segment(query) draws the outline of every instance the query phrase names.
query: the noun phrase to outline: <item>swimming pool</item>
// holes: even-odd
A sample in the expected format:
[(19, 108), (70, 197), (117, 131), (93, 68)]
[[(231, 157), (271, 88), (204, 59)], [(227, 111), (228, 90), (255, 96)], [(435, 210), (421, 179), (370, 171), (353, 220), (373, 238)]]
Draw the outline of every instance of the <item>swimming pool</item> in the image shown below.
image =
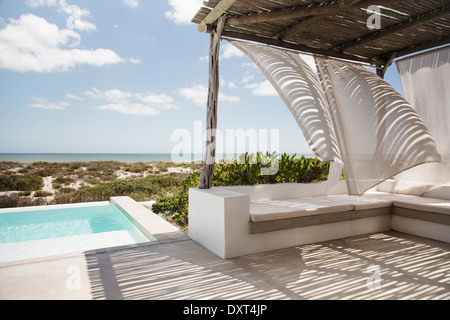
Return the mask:
[(142, 228), (139, 228), (139, 224), (118, 205), (107, 202), (74, 205), (52, 206), (39, 208), (0, 210), (0, 262), (7, 262), (82, 251), (155, 241), (156, 239)]

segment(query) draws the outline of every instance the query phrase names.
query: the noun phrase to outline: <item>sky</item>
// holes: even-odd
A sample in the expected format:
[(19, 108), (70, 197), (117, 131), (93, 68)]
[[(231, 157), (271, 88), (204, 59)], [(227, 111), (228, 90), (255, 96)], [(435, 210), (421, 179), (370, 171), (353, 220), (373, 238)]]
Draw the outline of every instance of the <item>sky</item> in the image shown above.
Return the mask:
[[(0, 153), (147, 153), (200, 152), (203, 145), (202, 133), (205, 127), (208, 72), (209, 35), (197, 31), (197, 25), (190, 22), (204, 0), (0, 0)], [(220, 59), (220, 91), (218, 113), (218, 152), (271, 151), (306, 154), (311, 152), (294, 118), (265, 77), (246, 56), (226, 42), (222, 40)], [(256, 136), (258, 144), (229, 144), (232, 136), (241, 133)], [(394, 64), (389, 68), (385, 79), (398, 91), (403, 93)]]

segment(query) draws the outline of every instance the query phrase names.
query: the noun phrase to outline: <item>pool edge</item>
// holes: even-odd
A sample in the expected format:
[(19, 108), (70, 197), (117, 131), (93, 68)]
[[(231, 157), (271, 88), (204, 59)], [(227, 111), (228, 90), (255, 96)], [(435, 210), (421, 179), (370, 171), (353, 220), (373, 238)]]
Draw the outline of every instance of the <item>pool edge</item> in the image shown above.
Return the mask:
[(110, 200), (111, 203), (119, 207), (129, 215), (137, 224), (137, 227), (144, 230), (144, 234), (149, 233), (160, 243), (189, 239), (189, 237), (178, 228), (154, 213), (148, 208), (139, 203), (127, 196), (121, 197), (112, 197)]
[(109, 201), (91, 202), (72, 204), (62, 204), (46, 206), (40, 206), (0, 209), (0, 214), (27, 210), (28, 211), (35, 211), (60, 208), (84, 207), (100, 205), (108, 205), (113, 204), (121, 209), (127, 216), (131, 217), (130, 221), (142, 232), (147, 237), (148, 232), (155, 240), (150, 240), (145, 242), (85, 250), (26, 259), (12, 261), (0, 262), (0, 267), (8, 267), (16, 265), (20, 265), (37, 262), (42, 262), (61, 259), (73, 258), (77, 256), (95, 254), (105, 252), (118, 251), (126, 249), (150, 246), (164, 243), (188, 240), (190, 239), (185, 233), (162, 218), (153, 213), (150, 209), (145, 207), (127, 196), (121, 197), (112, 197)]

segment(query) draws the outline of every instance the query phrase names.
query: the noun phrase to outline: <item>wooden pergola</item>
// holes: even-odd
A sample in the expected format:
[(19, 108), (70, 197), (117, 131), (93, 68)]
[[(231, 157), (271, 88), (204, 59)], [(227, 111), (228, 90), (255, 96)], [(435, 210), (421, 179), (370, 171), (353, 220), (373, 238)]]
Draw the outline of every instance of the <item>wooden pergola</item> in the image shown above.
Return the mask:
[[(207, 113), (207, 139), (203, 171), (200, 180), (200, 189), (210, 188), (215, 156), (215, 132), (217, 125), (217, 106), (219, 83), (218, 69), (220, 41), (221, 37), (250, 41), (307, 53), (366, 63), (376, 67), (377, 73), (382, 78), (394, 59), (410, 54), (429, 49), (450, 43), (450, 0), (338, 0), (334, 1), (328, 0), (211, 0), (205, 2), (191, 22), (198, 24), (199, 31), (211, 34), (209, 87)], [(369, 28), (368, 20), (376, 18), (379, 25), (375, 28)], [(376, 13), (371, 6), (376, 6)]]

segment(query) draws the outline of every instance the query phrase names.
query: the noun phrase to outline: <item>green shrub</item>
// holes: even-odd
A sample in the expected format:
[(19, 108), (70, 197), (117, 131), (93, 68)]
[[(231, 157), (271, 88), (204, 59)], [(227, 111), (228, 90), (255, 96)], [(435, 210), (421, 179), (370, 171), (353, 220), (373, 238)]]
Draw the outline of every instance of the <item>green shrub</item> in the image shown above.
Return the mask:
[(68, 185), (74, 182), (75, 182), (75, 180), (71, 178), (65, 177), (58, 177), (52, 181), (54, 182), (52, 183), (60, 184), (64, 184)]
[(69, 193), (58, 192), (55, 197), (54, 203), (72, 203), (81, 202), (102, 201), (106, 201), (115, 196), (129, 196), (138, 201), (145, 201), (166, 196), (169, 194), (175, 194), (179, 192), (182, 183), (178, 177), (166, 176), (147, 176), (149, 177), (130, 180), (117, 180), (103, 183), (90, 187), (85, 187)]
[(188, 200), (189, 194), (189, 188), (197, 187), (199, 183), (200, 172), (194, 172), (189, 174), (186, 178), (182, 180), (182, 187), (180, 191), (176, 194), (172, 196), (167, 196), (156, 200), (156, 201), (152, 206), (152, 210), (154, 213), (163, 215), (166, 219), (170, 220), (184, 230), (188, 225), (188, 208), (189, 204)]
[(31, 191), (40, 190), (43, 186), (43, 178), (39, 176), (31, 175), (16, 175), (18, 174), (10, 175), (2, 174), (0, 177), (0, 191)]
[(75, 188), (65, 187), (60, 187), (58, 191), (61, 193), (66, 194), (72, 193), (76, 191), (76, 189)]
[(10, 191), (13, 184), (12, 179), (13, 181), (13, 176), (4, 174), (1, 174), (0, 177), (0, 191)]
[(29, 191), (40, 190), (43, 186), (43, 178), (39, 176), (31, 175), (16, 175), (12, 190), (23, 191)]
[[(290, 156), (286, 154), (281, 155), (268, 153), (264, 154), (260, 153), (250, 155), (246, 153), (239, 156), (238, 160), (216, 164), (212, 179), (212, 186), (227, 186), (284, 183), (308, 183), (316, 181), (323, 181), (327, 179), (329, 168), (329, 164), (322, 163), (317, 159), (305, 158), (303, 155), (300, 159), (295, 159), (296, 155)], [(201, 172), (195, 172), (190, 174), (187, 178), (182, 180), (182, 188), (178, 194), (158, 199), (152, 207), (152, 211), (157, 214), (160, 214), (177, 224), (182, 228), (187, 228), (188, 224), (188, 202), (189, 188), (198, 187)]]
[(9, 196), (0, 196), (0, 208), (6, 208), (21, 207), (38, 206), (47, 204), (48, 203), (44, 200), (46, 199), (39, 198), (35, 199), (27, 197), (20, 197), (17, 195), (13, 195)]
[(40, 198), (40, 197), (44, 198), (45, 197), (52, 196), (53, 194), (53, 193), (45, 191), (37, 191), (34, 193), (34, 197), (36, 198)]

